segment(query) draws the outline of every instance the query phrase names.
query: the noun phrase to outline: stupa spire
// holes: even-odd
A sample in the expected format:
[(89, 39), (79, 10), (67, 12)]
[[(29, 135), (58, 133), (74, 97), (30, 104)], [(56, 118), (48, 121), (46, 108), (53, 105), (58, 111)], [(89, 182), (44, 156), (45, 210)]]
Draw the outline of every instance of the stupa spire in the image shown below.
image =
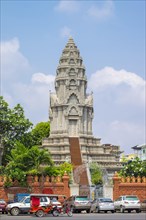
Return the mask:
[[(118, 159), (120, 151), (118, 146), (114, 146), (110, 144), (106, 145), (102, 145), (100, 142), (100, 138), (94, 138), (92, 131), (92, 121), (94, 116), (93, 111), (93, 95), (86, 93), (87, 81), (84, 67), (82, 58), (79, 50), (75, 44), (73, 38), (69, 37), (68, 41), (65, 47), (62, 52), (56, 72), (55, 85), (55, 93), (50, 93), (50, 106), (49, 110), (50, 128), (50, 136), (44, 139), (42, 144), (42, 148), (48, 149), (51, 154), (53, 161), (54, 159), (55, 164), (59, 164), (65, 162), (68, 157), (70, 161), (76, 167), (82, 164), (86, 164), (89, 160), (97, 163), (109, 171), (109, 178), (111, 175), (111, 170), (119, 170), (119, 164), (117, 164)], [(90, 185), (87, 181), (85, 170), (78, 183), (81, 185)]]
[(68, 43), (74, 43), (74, 40), (71, 35), (68, 40)]

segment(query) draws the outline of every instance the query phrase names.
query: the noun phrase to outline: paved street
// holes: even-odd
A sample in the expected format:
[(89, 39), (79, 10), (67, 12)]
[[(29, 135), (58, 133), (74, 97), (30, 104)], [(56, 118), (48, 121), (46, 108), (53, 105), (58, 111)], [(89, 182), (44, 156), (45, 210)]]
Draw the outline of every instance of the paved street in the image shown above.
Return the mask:
[[(134, 213), (113, 213), (115, 214), (107, 213), (109, 214), (101, 213), (97, 213), (99, 214), (94, 213), (90, 214), (83, 214), (85, 213), (79, 214), (74, 214), (73, 217), (69, 217), (66, 215), (58, 217), (53, 217), (52, 215), (48, 215), (44, 217), (40, 218), (43, 220), (58, 220), (56, 219), (65, 220), (145, 220), (146, 218), (146, 213), (138, 213), (132, 212)], [(16, 216), (4, 215), (0, 215), (0, 220), (37, 220), (38, 218), (34, 216), (26, 215)]]

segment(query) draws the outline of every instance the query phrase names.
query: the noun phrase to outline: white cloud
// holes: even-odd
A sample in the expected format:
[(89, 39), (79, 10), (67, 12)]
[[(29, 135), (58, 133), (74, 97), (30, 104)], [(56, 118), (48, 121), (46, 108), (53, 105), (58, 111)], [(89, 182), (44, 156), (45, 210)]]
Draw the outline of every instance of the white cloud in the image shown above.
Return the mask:
[(127, 71), (122, 69), (123, 70), (115, 70), (114, 68), (110, 67), (106, 67), (101, 70), (99, 70), (95, 73), (91, 75), (90, 82), (89, 82), (91, 87), (95, 88), (93, 89), (97, 89), (100, 87), (111, 86), (115, 85), (119, 85), (123, 83), (127, 84), (128, 85), (133, 88), (138, 87), (144, 87), (145, 85), (145, 81), (139, 76), (134, 73), (130, 72)]
[(48, 120), (49, 93), (49, 90), (54, 91), (54, 75), (47, 75), (43, 73), (36, 73), (32, 74), (32, 68), (27, 59), (22, 53), (20, 48), (20, 44), (18, 38), (14, 38), (9, 41), (1, 42), (1, 74), (2, 94), (11, 107), (12, 107), (19, 103), (23, 106), (26, 115), (34, 124), (41, 121)]
[(61, 30), (61, 37), (64, 37), (62, 38), (66, 37), (70, 37), (71, 35), (71, 29), (66, 26), (64, 26)]
[(137, 123), (133, 120), (132, 122), (128, 121), (121, 121), (115, 120), (117, 121), (112, 121), (108, 124), (107, 122), (106, 127), (106, 128), (102, 134), (104, 138), (104, 142), (109, 143), (110, 143), (121, 146), (121, 150), (125, 150), (125, 151), (129, 152), (131, 151), (131, 147), (137, 145), (142, 144), (145, 140), (144, 133), (145, 131), (144, 124), (142, 125), (138, 123)]
[(110, 67), (106, 67), (102, 69), (95, 72), (97, 73), (92, 74), (89, 80), (89, 88), (93, 90), (95, 92), (104, 91), (108, 90), (112, 88), (116, 94), (117, 102), (124, 103), (131, 103), (140, 104), (140, 103), (144, 104), (145, 96), (145, 88), (146, 84), (145, 80), (136, 74), (125, 70), (115, 70), (114, 68)]
[(42, 121), (47, 121), (49, 118), (48, 112), (49, 110), (49, 93), (50, 91), (54, 92), (54, 76), (50, 75), (46, 75), (43, 73), (36, 73), (32, 75), (32, 77), (31, 81), (27, 84), (20, 82), (14, 83), (12, 87), (13, 93), (12, 92), (13, 99), (15, 96), (15, 102), (17, 103), (21, 103), (21, 104), (24, 108), (26, 117), (27, 117), (35, 124)]
[[(12, 40), (6, 41), (0, 43), (1, 55), (1, 69), (3, 80), (15, 80), (16, 77), (23, 78), (23, 77), (26, 78), (27, 73), (30, 68), (29, 62), (28, 61), (20, 51), (20, 46), (19, 41), (17, 38), (13, 38)], [(25, 75), (24, 77), (24, 73), (25, 71)]]
[(47, 121), (49, 118), (48, 114), (49, 108), (49, 91), (50, 87), (48, 85), (44, 84), (39, 84), (35, 83), (31, 84), (18, 83), (14, 85), (13, 86), (13, 97), (15, 97), (15, 101), (16, 103), (20, 103), (23, 107), (25, 112), (26, 117), (30, 119), (29, 120), (35, 124), (42, 121)]
[(50, 84), (54, 83), (55, 79), (55, 76), (53, 75), (46, 75), (43, 73), (34, 73), (32, 77), (32, 83), (39, 82), (39, 83)]
[(66, 0), (61, 0), (61, 2), (60, 0), (58, 4), (55, 8), (55, 10), (62, 12), (68, 12), (66, 13), (77, 12), (79, 9), (79, 3), (76, 1), (70, 0), (64, 1)]
[(114, 5), (113, 1), (109, 0), (110, 1), (103, 1), (103, 5), (101, 7), (93, 5), (89, 8), (88, 13), (89, 16), (97, 20), (98, 21), (100, 21), (108, 18), (112, 16), (114, 12)]
[(100, 136), (103, 143), (110, 143), (119, 145), (127, 152), (131, 152), (131, 147), (137, 144), (142, 144), (145, 140), (145, 110), (146, 104), (145, 85), (146, 81), (136, 74), (125, 70), (116, 70), (111, 67), (106, 67), (102, 69), (95, 72), (97, 73), (92, 74), (89, 80), (89, 88), (93, 91), (94, 99), (94, 112), (93, 129), (95, 136)]
[(7, 53), (5, 54), (10, 53), (14, 53), (18, 51), (19, 49), (19, 42), (17, 38), (14, 38), (9, 41), (5, 41), (1, 42), (1, 48), (0, 46), (1, 49), (2, 54), (3, 53)]

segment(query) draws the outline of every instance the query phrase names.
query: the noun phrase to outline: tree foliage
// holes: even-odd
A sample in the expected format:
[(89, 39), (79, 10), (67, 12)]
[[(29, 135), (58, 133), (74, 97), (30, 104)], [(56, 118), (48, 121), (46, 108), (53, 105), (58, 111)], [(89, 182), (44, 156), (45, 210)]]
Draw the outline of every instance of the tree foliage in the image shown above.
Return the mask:
[(121, 177), (122, 176), (125, 177), (130, 176), (139, 177), (137, 176), (143, 177), (141, 176), (146, 176), (146, 161), (144, 161), (140, 160), (137, 156), (135, 159), (128, 161), (120, 171), (119, 173)]
[(32, 160), (32, 164), (31, 166), (36, 169), (39, 169), (40, 167), (40, 165), (50, 165), (48, 166), (52, 165), (51, 166), (53, 165), (53, 161), (52, 161), (50, 153), (46, 150), (42, 149), (42, 150), (37, 147), (39, 146), (33, 146), (29, 151), (29, 155)]
[(60, 175), (58, 176), (63, 176), (65, 172), (70, 176), (72, 172), (73, 168), (73, 165), (69, 163), (65, 162), (64, 163), (58, 166), (46, 167), (44, 171), (45, 174), (51, 176), (56, 176)]
[(91, 180), (92, 184), (99, 185), (97, 184), (102, 184), (103, 180), (102, 182), (102, 172), (99, 166), (95, 163), (91, 163), (90, 166)]
[[(1, 149), (0, 155), (4, 154), (3, 155), (3, 164), (4, 166), (0, 166), (0, 170), (0, 174), (7, 176), (8, 180), (12, 179), (13, 180), (17, 180), (22, 185), (26, 183), (26, 174), (38, 175), (43, 173), (45, 175), (55, 176), (59, 175), (62, 176), (65, 171), (70, 175), (72, 171), (72, 164), (65, 163), (59, 166), (55, 166), (48, 151), (39, 148), (39, 145), (41, 145), (42, 139), (49, 136), (50, 130), (50, 122), (41, 122), (37, 124), (33, 129), (32, 124), (29, 120), (25, 118), (23, 108), (18, 104), (12, 109), (10, 109), (8, 104), (1, 95), (0, 99), (0, 125), (1, 123), (0, 132), (0, 151)], [(11, 181), (6, 181), (7, 186), (10, 186)], [(1, 161), (2, 157), (0, 159), (0, 165), (1, 165)]]
[(73, 165), (67, 162), (65, 162), (59, 166), (61, 175), (64, 175), (65, 171), (68, 175), (71, 175), (73, 169)]
[(49, 165), (49, 166), (53, 165), (53, 163), (50, 155), (48, 151), (39, 149), (38, 146), (33, 146), (32, 148), (28, 148), (24, 146), (24, 145), (19, 142), (18, 141), (15, 145), (14, 149), (11, 150), (11, 154), (7, 157), (9, 162), (8, 163), (6, 167), (7, 168), (11, 167), (10, 168), (12, 169), (16, 167), (19, 168), (24, 171), (28, 171), (32, 169), (36, 169), (39, 170), (40, 166), (45, 165)]
[[(53, 165), (53, 160), (52, 162), (51, 157), (48, 151), (39, 149), (37, 146), (33, 146), (32, 148), (28, 148), (26, 147), (21, 143), (17, 141), (15, 144), (15, 147), (11, 150), (11, 154), (7, 156), (8, 161), (9, 161), (5, 168), (4, 172), (2, 172), (10, 178), (11, 179), (20, 181), (18, 182), (21, 183), (25, 183), (26, 181), (26, 175), (29, 174), (41, 174), (42, 170), (42, 166), (46, 165), (47, 166), (49, 167)], [(3, 171), (2, 167), (1, 170)]]
[[(6, 164), (5, 157), (6, 155), (10, 153), (10, 152), (13, 147), (16, 140), (20, 140), (23, 135), (32, 127), (32, 123), (28, 120), (30, 119), (26, 119), (24, 115), (24, 111), (20, 104), (17, 104), (14, 108), (10, 109), (8, 103), (4, 100), (2, 96), (0, 96), (0, 139), (0, 151), (1, 149), (0, 156), (0, 166), (2, 163), (2, 158), (3, 160), (3, 164)], [(3, 154), (3, 159), (2, 157)]]
[(42, 143), (42, 139), (46, 137), (49, 137), (50, 129), (50, 122), (42, 122), (38, 123), (32, 130), (31, 133), (33, 138), (34, 144), (35, 145), (40, 145)]
[[(16, 142), (18, 141), (28, 148), (30, 148), (37, 145), (41, 145), (42, 139), (49, 136), (50, 130), (50, 123), (48, 122), (42, 122), (38, 123), (33, 129), (32, 126), (33, 124), (27, 119), (25, 117), (23, 108), (18, 103), (14, 108), (10, 109), (8, 103), (2, 98), (4, 97), (0, 96), (0, 125), (1, 123), (0, 130), (0, 165), (5, 165), (7, 164), (6, 155), (9, 155), (12, 148), (13, 149), (14, 147)], [(2, 157), (3, 154), (3, 159)]]

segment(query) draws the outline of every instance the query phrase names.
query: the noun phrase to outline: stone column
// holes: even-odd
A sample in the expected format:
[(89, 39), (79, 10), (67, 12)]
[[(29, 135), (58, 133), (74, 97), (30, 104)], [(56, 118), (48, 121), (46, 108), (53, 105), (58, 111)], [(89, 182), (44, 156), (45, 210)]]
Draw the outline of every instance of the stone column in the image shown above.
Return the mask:
[(33, 186), (32, 189), (32, 193), (41, 193), (41, 189), (39, 180), (38, 176), (34, 176), (34, 181), (32, 185)]
[(83, 114), (84, 120), (84, 122), (83, 129), (85, 135), (87, 131), (87, 117), (86, 108), (84, 108), (84, 116)]
[(64, 195), (67, 197), (71, 196), (70, 195), (69, 181), (69, 177), (65, 171), (63, 178), (62, 176), (62, 180), (64, 185)]

